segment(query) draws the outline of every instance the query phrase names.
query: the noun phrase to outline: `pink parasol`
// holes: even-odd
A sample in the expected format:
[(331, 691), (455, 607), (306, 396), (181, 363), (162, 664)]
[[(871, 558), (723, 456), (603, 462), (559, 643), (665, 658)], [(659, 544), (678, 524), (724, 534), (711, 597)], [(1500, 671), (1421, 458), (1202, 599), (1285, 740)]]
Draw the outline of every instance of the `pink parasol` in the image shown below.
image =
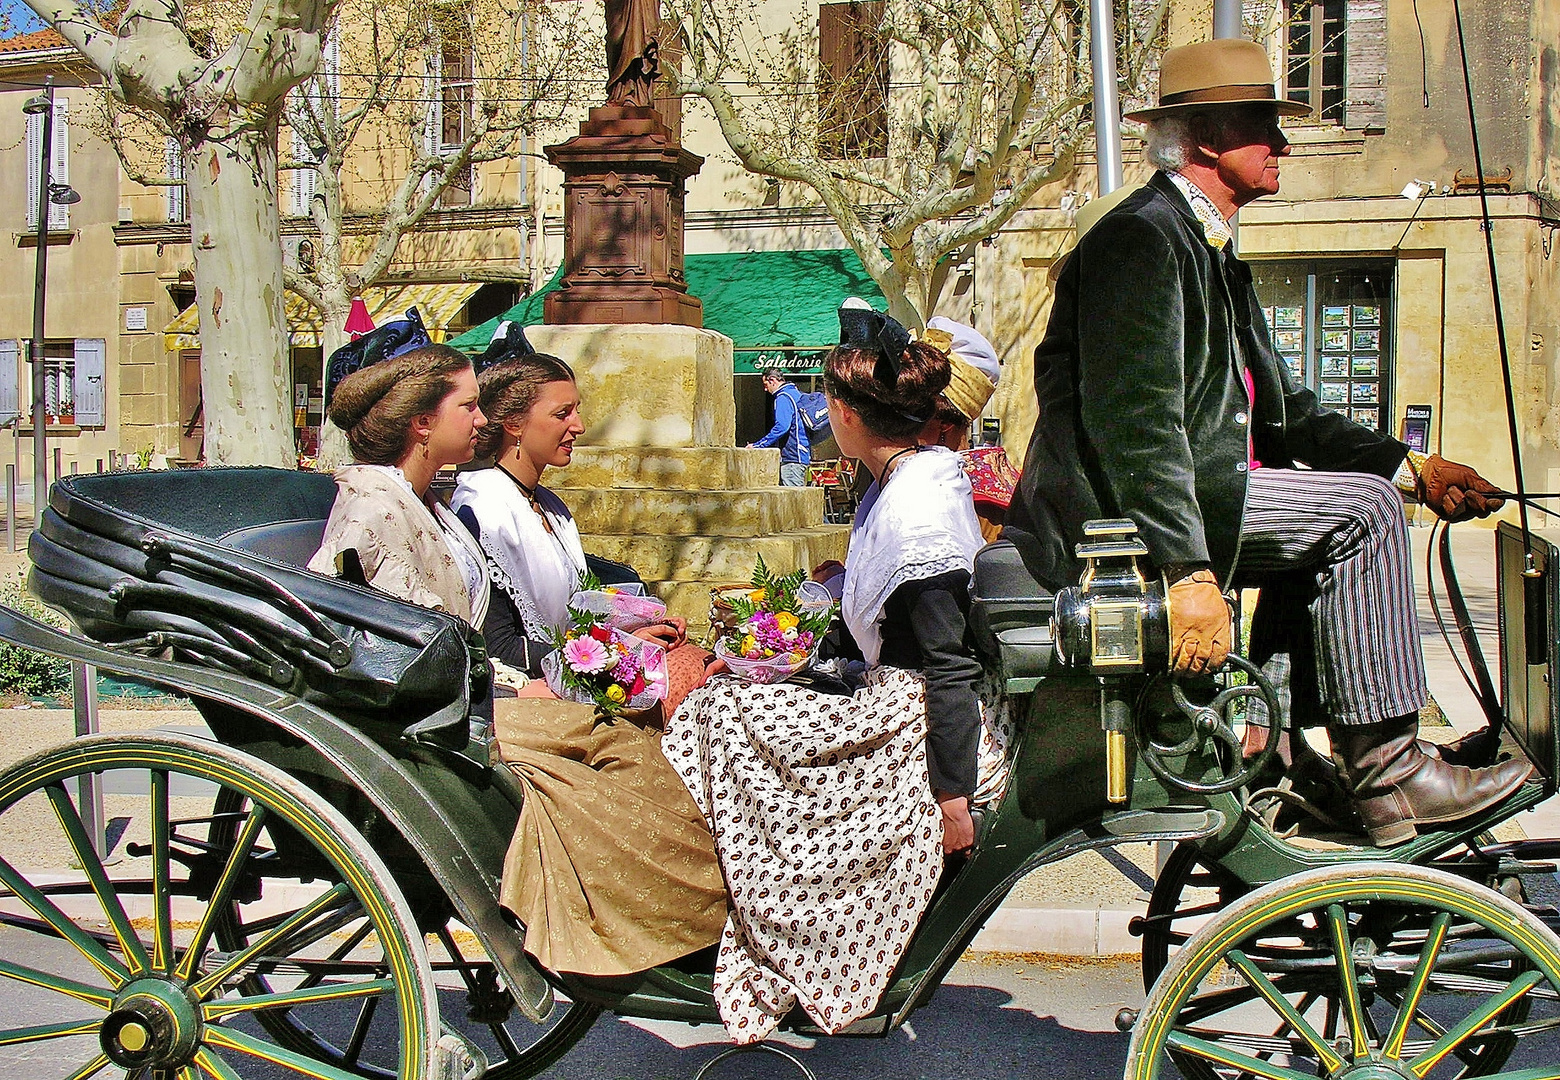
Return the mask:
[(351, 303), (350, 310), (343, 329), (351, 335), (351, 340), (356, 340), (361, 336), (375, 330), (375, 325), (369, 314), (365, 303), (361, 297), (354, 297)]

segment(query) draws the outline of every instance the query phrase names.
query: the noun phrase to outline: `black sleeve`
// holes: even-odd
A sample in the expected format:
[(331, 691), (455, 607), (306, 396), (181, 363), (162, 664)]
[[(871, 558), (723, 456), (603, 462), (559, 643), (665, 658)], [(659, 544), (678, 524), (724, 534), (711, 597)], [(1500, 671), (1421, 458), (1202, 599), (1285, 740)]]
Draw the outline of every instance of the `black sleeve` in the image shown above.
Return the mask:
[(480, 629), (487, 645), (489, 655), (523, 671), (531, 677), (541, 677), (541, 659), (554, 648), (552, 643), (526, 637), (513, 602), (501, 589), (491, 588), (488, 612)]
[(969, 599), (969, 573), (960, 569), (934, 578), (904, 583), (893, 593), (885, 609), (882, 663), (917, 668), (925, 675), (928, 724), (928, 764), (933, 791), (966, 796), (974, 792), (978, 778), (977, 756), (980, 730), (978, 689), (983, 669), (965, 640)]

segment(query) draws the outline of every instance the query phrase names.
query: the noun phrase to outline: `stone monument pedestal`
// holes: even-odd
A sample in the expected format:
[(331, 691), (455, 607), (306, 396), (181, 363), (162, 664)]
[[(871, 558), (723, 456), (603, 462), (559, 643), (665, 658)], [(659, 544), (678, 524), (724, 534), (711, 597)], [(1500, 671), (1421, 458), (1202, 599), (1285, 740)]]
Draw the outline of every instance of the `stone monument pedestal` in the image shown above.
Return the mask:
[(548, 474), (545, 481), (572, 510), (586, 551), (633, 565), (653, 591), (696, 628), (707, 623), (710, 587), (749, 581), (758, 554), (776, 571), (813, 567), (827, 559), (844, 559), (849, 527), (824, 524), (825, 500), (823, 489), (778, 487), (779, 450), (736, 448), (731, 340), (718, 333), (686, 325), (547, 325), (528, 327), (527, 334), (538, 351), (558, 356), (576, 370), (587, 432), (577, 441), (571, 467)]
[(683, 257), (684, 182), (698, 171), (704, 159), (682, 148), (654, 108), (610, 105), (593, 108), (576, 137), (544, 149), (549, 161), (564, 171), (564, 278), (559, 289), (545, 297), (544, 317), (547, 324), (621, 324), (646, 323), (702, 326), (700, 301), (687, 294)]

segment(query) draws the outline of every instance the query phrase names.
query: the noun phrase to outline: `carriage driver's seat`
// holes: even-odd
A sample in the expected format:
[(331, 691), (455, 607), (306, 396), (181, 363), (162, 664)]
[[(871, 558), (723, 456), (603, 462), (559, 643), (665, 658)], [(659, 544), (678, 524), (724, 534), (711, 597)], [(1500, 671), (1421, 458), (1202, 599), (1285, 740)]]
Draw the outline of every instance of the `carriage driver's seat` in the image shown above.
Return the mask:
[(1012, 542), (1000, 540), (981, 549), (975, 556), (971, 590), (970, 624), (977, 646), (988, 658), (998, 662), (1011, 690), (1021, 689), (1012, 685), (1014, 680), (1038, 680), (1050, 674), (1053, 652), (1050, 622), (1055, 597), (1030, 575)]

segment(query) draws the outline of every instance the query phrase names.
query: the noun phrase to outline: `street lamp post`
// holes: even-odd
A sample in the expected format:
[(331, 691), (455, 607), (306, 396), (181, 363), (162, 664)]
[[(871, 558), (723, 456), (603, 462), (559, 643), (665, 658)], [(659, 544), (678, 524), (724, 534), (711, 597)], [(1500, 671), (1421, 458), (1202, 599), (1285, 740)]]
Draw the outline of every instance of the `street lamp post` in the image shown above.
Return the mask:
[(68, 205), (79, 201), (80, 197), (68, 184), (52, 184), (54, 91), (53, 76), (45, 79), (43, 92), (28, 99), (21, 108), (26, 115), (41, 115), (42, 130), (37, 208), (35, 274), (32, 338), (30, 345), (34, 463), (33, 495), (35, 528), (41, 528), (48, 487), (47, 458), (45, 335), (45, 317), (47, 258), (47, 235), (50, 204)]

